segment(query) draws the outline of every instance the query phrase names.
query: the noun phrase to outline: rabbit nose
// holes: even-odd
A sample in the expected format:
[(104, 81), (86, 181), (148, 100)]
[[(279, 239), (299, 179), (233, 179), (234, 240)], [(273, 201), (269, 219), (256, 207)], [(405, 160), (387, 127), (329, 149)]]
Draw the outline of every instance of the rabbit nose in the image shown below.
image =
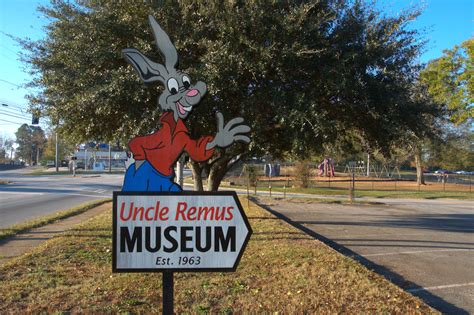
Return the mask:
[(191, 89), (193, 90), (189, 90), (186, 94), (186, 96), (191, 97), (197, 96), (196, 95), (200, 92), (196, 89)]

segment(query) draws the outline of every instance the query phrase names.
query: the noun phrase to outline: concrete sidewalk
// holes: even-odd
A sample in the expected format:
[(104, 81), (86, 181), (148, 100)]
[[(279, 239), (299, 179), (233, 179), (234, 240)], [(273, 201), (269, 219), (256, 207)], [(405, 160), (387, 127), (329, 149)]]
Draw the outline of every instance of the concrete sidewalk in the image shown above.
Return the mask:
[(0, 240), (0, 265), (14, 258), (22, 255), (30, 251), (56, 235), (62, 233), (87, 220), (101, 213), (111, 209), (111, 202), (106, 203), (86, 211), (82, 213), (51, 224), (29, 230), (8, 238)]

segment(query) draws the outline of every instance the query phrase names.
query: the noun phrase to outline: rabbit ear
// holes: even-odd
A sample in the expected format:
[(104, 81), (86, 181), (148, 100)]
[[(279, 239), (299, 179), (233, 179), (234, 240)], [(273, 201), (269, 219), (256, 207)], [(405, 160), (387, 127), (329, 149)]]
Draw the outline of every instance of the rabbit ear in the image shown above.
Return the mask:
[(139, 75), (141, 79), (144, 83), (151, 83), (157, 81), (165, 82), (164, 76), (167, 72), (164, 66), (160, 64), (154, 62), (145, 56), (139, 51), (133, 48), (129, 48), (122, 50), (122, 52), (125, 58), (133, 67)]
[(174, 69), (177, 63), (178, 57), (176, 49), (169, 37), (157, 22), (153, 16), (149, 15), (148, 18), (155, 38), (156, 44), (158, 48), (162, 54), (165, 60), (165, 65), (168, 70)]

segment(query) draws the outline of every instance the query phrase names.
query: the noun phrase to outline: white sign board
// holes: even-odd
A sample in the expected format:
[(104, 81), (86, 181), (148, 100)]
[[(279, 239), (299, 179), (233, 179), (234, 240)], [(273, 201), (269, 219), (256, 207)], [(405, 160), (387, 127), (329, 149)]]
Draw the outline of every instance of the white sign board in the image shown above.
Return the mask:
[(131, 192), (114, 192), (113, 221), (113, 272), (179, 271), (231, 271), (235, 270), (251, 234), (251, 228), (235, 192), (220, 192), (216, 193), (198, 192), (163, 193)]

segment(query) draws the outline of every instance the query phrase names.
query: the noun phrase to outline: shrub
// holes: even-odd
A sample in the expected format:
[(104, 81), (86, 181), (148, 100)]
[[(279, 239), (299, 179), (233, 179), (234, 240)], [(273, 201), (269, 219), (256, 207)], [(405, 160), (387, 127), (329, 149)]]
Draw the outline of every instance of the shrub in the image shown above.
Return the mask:
[(244, 167), (244, 172), (246, 177), (248, 177), (249, 181), (251, 186), (255, 186), (257, 181), (257, 170), (255, 165), (246, 164)]
[(294, 170), (295, 172), (295, 178), (297, 186), (301, 188), (308, 188), (310, 183), (310, 176), (311, 170), (309, 161), (303, 160), (296, 162)]

